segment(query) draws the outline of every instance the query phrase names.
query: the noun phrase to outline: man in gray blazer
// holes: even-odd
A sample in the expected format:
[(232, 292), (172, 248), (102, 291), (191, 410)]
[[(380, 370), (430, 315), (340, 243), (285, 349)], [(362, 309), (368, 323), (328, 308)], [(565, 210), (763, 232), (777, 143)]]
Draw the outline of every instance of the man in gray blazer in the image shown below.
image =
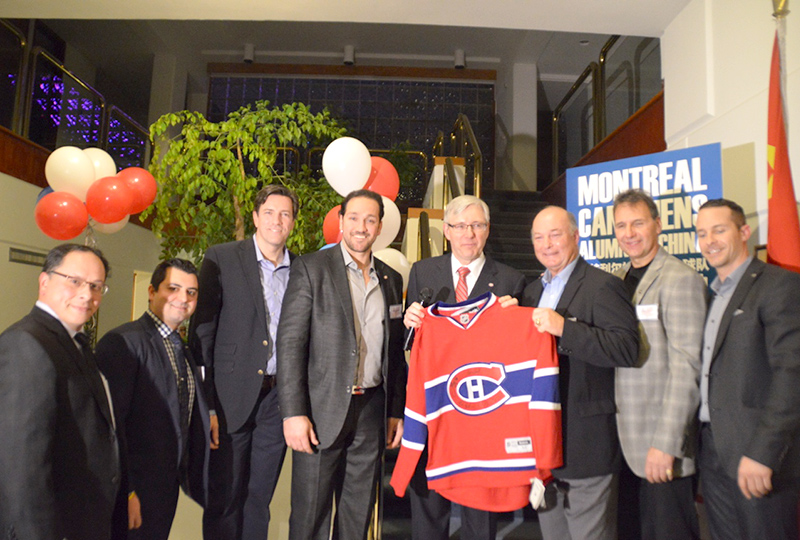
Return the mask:
[(293, 264), (278, 332), (278, 389), (286, 443), (293, 451), (291, 509), (289, 537), (293, 539), (328, 539), (331, 523), (332, 502), (336, 497), (335, 537), (350, 540), (366, 538), (383, 447), (395, 448), (401, 441), (406, 379), (406, 367), (402, 350), (402, 279), (398, 273), (372, 256), (371, 247), (380, 232), (384, 208), (380, 195), (359, 189), (345, 198), (340, 211), (341, 243), (337, 246), (298, 258)]
[(281, 471), (285, 452), (281, 418), (275, 386), (277, 365), (275, 341), (292, 255), (285, 246), (294, 224), (298, 209), (298, 200), (294, 193), (279, 183), (265, 186), (256, 196), (252, 216), (256, 231), (251, 239), (212, 246), (206, 253), (200, 272), (198, 305), (190, 327), (189, 344), (196, 360), (205, 367), (205, 388), (211, 410), (212, 441), (220, 446), (211, 452), (208, 502), (203, 517), (204, 539), (209, 540), (262, 540), (267, 537), (270, 518), (269, 506)]
[[(439, 301), (452, 304), (459, 300), (474, 298), (491, 291), (499, 296), (512, 296), (519, 299), (525, 286), (525, 275), (510, 267), (497, 262), (483, 253), (489, 234), (490, 213), (485, 202), (471, 195), (464, 195), (455, 198), (446, 206), (444, 220), (444, 235), (450, 243), (452, 253), (418, 261), (412, 266), (406, 300), (407, 308), (404, 323), (408, 328), (417, 328), (424, 313), (419, 301), (420, 291), (426, 288), (430, 290), (430, 303)], [(445, 540), (450, 537), (449, 528), (451, 502), (435, 492), (428, 489), (425, 468), (427, 464), (427, 447), (418, 463), (411, 482), (412, 540)], [(459, 537), (465, 540), (492, 540), (496, 533), (496, 514), (462, 506), (462, 526)], [(466, 268), (464, 298), (456, 298), (461, 268)]]
[(657, 206), (649, 195), (641, 190), (629, 190), (619, 194), (614, 201), (614, 231), (619, 244), (631, 261), (614, 273), (623, 280), (636, 308), (640, 334), (639, 357), (634, 368), (617, 368), (615, 379), (618, 431), (624, 459), (620, 482), (620, 539), (641, 538), (645, 540), (700, 539), (699, 524), (694, 502), (693, 476), (695, 469), (696, 413), (699, 401), (700, 350), (706, 309), (704, 280), (698, 273), (660, 247), (658, 237), (662, 228)]
[(698, 212), (696, 228), (700, 251), (718, 275), (711, 285), (712, 295), (705, 326), (702, 353), (701, 403), (700, 411), (701, 433), (699, 460), (700, 478), (712, 539), (798, 539), (797, 511), (800, 470), (800, 275), (760, 261), (748, 255), (747, 242), (751, 233), (742, 208), (731, 200), (719, 199), (706, 202)]

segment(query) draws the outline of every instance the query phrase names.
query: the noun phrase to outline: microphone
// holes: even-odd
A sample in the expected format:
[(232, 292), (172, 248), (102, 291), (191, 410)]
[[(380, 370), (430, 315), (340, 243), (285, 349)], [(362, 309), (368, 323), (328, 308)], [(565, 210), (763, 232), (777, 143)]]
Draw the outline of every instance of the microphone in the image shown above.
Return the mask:
[[(433, 295), (433, 290), (428, 287), (424, 287), (419, 294), (419, 302), (423, 308), (427, 306), (431, 299)], [(413, 343), (413, 339), (415, 331), (415, 328), (411, 327), (404, 341), (403, 350), (408, 351), (411, 349)]]

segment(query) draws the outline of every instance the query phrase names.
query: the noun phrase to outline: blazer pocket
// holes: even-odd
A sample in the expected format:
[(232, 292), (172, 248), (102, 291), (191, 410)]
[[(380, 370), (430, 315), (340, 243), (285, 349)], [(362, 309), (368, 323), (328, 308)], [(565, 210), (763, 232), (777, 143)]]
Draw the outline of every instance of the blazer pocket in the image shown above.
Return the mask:
[(577, 412), (581, 417), (585, 417), (599, 415), (611, 415), (616, 414), (616, 407), (613, 400), (603, 399), (605, 400), (586, 401), (577, 403)]

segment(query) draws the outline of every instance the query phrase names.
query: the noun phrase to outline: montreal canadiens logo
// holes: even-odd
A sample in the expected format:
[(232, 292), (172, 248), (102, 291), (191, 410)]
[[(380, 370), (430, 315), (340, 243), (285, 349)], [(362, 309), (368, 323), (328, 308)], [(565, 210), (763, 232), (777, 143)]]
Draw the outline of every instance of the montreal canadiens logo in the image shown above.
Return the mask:
[(447, 391), (449, 400), (456, 409), (462, 413), (469, 415), (481, 415), (492, 411), (503, 405), (511, 396), (500, 386), (506, 376), (504, 365), (499, 363), (472, 363), (463, 366), (452, 372), (447, 382)]

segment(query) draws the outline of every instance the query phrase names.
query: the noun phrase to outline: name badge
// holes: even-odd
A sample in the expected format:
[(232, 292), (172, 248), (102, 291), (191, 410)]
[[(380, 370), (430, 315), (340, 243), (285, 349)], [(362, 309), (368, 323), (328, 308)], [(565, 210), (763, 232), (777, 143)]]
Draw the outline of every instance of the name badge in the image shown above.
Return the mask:
[(401, 304), (395, 304), (389, 306), (389, 311), (390, 319), (398, 319), (402, 317), (402, 308)]
[(640, 321), (653, 320), (658, 320), (658, 304), (640, 304), (636, 306), (637, 317)]

